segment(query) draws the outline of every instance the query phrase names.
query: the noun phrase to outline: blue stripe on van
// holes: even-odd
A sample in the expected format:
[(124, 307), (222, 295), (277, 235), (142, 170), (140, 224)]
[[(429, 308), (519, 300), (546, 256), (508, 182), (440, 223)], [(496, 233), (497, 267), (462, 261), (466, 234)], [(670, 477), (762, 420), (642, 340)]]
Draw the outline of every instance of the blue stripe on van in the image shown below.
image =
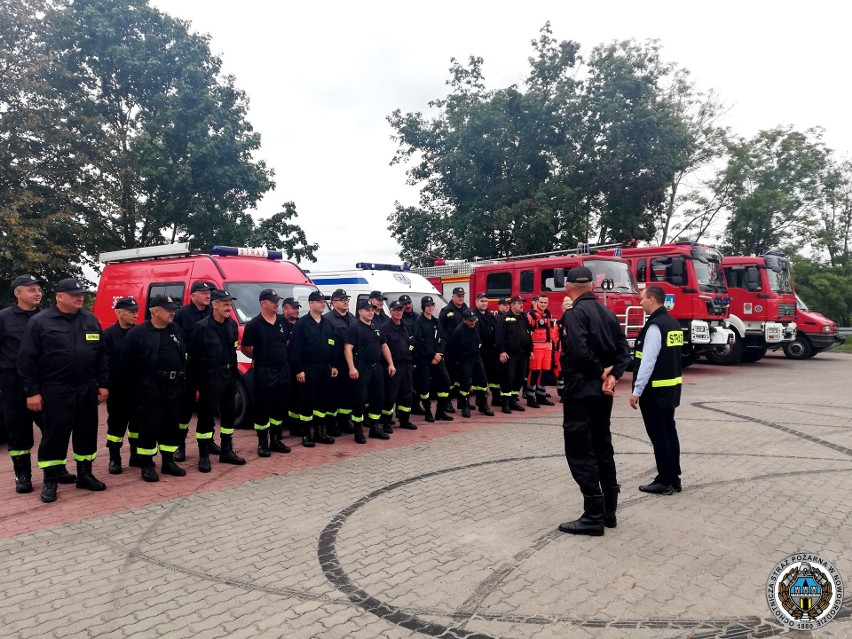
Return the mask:
[(343, 278), (312, 278), (313, 283), (317, 285), (341, 285), (348, 284), (346, 285), (359, 284), (368, 284), (368, 280), (366, 278), (358, 277), (347, 277)]

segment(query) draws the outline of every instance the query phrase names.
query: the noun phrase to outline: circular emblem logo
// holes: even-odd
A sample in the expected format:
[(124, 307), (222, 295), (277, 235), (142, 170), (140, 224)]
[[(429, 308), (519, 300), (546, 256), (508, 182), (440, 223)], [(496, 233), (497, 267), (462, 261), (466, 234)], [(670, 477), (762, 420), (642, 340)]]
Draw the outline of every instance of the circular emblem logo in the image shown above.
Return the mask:
[(763, 311), (762, 305), (755, 305), (754, 309), (756, 313), (759, 313)]
[(818, 555), (804, 552), (788, 556), (775, 565), (768, 578), (766, 588), (767, 601), (771, 612), (782, 625), (797, 630), (811, 630), (820, 628), (832, 620), (841, 608), (844, 593), (842, 578), (832, 563)]
[(406, 275), (397, 272), (393, 274), (393, 278), (397, 281), (407, 286), (411, 286), (411, 280)]

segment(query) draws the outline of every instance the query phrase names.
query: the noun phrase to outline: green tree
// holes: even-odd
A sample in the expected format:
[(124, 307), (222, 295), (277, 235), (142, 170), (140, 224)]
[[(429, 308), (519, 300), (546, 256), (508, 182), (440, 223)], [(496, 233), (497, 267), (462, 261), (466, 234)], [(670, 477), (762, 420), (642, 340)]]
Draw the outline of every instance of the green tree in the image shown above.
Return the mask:
[(852, 270), (848, 267), (841, 267), (822, 264), (814, 260), (807, 259), (793, 253), (794, 275), (796, 292), (806, 303), (810, 309), (818, 312), (831, 319), (841, 326), (847, 326), (852, 325), (852, 297), (848, 294), (852, 287)]

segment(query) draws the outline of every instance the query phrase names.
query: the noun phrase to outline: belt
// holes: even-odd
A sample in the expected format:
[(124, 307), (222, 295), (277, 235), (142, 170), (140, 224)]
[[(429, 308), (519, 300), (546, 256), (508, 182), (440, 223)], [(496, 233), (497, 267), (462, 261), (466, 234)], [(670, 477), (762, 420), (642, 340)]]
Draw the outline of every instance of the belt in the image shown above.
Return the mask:
[(156, 375), (161, 378), (171, 380), (180, 379), (184, 377), (184, 371), (155, 371)]

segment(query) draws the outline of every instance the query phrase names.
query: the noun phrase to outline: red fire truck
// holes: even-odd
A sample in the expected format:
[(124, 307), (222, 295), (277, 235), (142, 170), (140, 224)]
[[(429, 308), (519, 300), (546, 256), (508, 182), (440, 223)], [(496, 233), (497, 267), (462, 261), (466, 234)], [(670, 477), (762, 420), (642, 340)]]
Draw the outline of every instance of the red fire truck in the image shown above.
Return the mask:
[(455, 287), (463, 287), (471, 301), (477, 293), (483, 292), (489, 297), (489, 308), (495, 309), (499, 298), (520, 295), (528, 299), (533, 295), (540, 294), (548, 297), (554, 317), (559, 317), (562, 302), (565, 296), (565, 275), (572, 267), (585, 266), (592, 271), (595, 281), (595, 292), (599, 300), (615, 313), (631, 345), (644, 324), (644, 312), (639, 304), (639, 294), (635, 280), (630, 272), (628, 262), (620, 258), (591, 253), (601, 248), (584, 245), (581, 249), (514, 257), (501, 260), (468, 261), (456, 260), (439, 263), (432, 267), (411, 269), (424, 276), (447, 298)]
[(680, 321), (684, 333), (683, 364), (687, 366), (695, 362), (701, 354), (724, 348), (735, 338), (727, 323), (730, 301), (721, 268), (722, 256), (714, 247), (690, 242), (677, 242), (658, 246), (635, 248), (618, 248), (599, 251), (599, 255), (621, 256), (629, 262), (640, 289), (650, 285), (660, 286), (665, 291), (666, 297), (665, 305), (671, 316)]
[[(115, 323), (114, 302), (121, 297), (132, 296), (138, 301), (141, 309), (145, 309), (149, 298), (154, 295), (168, 295), (181, 304), (188, 303), (191, 284), (197, 281), (211, 282), (218, 288), (224, 288), (236, 298), (233, 318), (238, 322), (240, 339), (246, 323), (260, 312), (258, 297), (263, 288), (272, 288), (282, 297), (295, 297), (302, 305), (302, 311), (306, 312), (308, 295), (318, 289), (296, 264), (284, 260), (282, 252), (263, 249), (214, 246), (210, 253), (190, 252), (188, 242), (169, 245), (132, 249), (101, 254), (99, 260), (105, 264), (98, 286), (93, 311), (104, 327)], [(239, 426), (246, 421), (249, 414), (252, 384), (251, 361), (238, 350), (239, 367), (242, 377), (237, 385), (236, 406), (236, 422)], [(150, 316), (141, 311), (138, 319), (140, 323)]]
[(736, 256), (723, 258), (722, 265), (731, 300), (729, 324), (735, 333), (734, 342), (727, 347), (707, 354), (707, 359), (720, 364), (733, 364), (739, 361), (755, 362), (763, 358), (768, 350), (782, 347), (796, 339), (796, 300), (793, 288), (790, 261), (781, 253), (769, 252), (759, 257)]

